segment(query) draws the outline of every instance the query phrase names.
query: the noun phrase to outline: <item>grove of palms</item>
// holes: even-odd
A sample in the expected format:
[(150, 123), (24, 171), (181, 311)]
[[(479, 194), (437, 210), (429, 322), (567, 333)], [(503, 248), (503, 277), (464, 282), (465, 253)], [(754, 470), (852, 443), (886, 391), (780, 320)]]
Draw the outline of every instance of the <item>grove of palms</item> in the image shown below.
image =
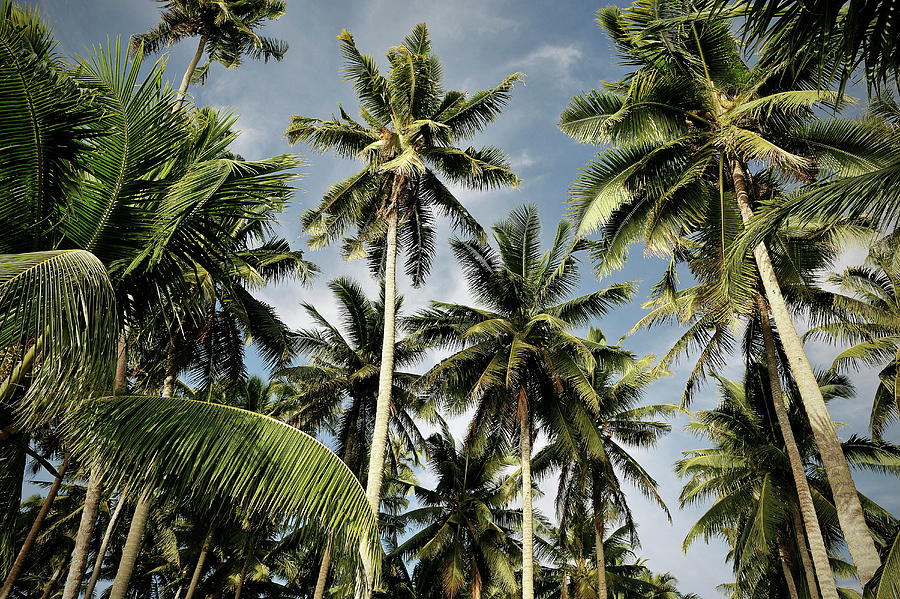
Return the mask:
[[(553, 27), (588, 9), (561, 4), (523, 30), (535, 7), (518, 7), (491, 21), (497, 7), (366, 6), (296, 5), (274, 0), (158, 0), (159, 18), (116, 38), (114, 21), (97, 20), (108, 40), (81, 52), (64, 47), (58, 8), (45, 13), (18, 0), (0, 0), (0, 554), (0, 598), (309, 599), (694, 599), (698, 576), (732, 599), (900, 598), (900, 519), (891, 510), (900, 469), (900, 366), (900, 116), (896, 6), (881, 0), (844, 3), (738, 0), (636, 0), (628, 7), (594, 8), (610, 54), (588, 61), (582, 34)], [(376, 57), (356, 46), (373, 31), (406, 37)], [(193, 44), (185, 72), (166, 69), (183, 40)], [(659, 571), (661, 552), (683, 552), (686, 570)], [(343, 78), (355, 108), (323, 92)], [(266, 113), (237, 115), (226, 105), (249, 100)], [(666, 546), (664, 526), (676, 526), (679, 546)], [(332, 47), (315, 42), (326, 29)], [(368, 271), (343, 262), (363, 259)]]

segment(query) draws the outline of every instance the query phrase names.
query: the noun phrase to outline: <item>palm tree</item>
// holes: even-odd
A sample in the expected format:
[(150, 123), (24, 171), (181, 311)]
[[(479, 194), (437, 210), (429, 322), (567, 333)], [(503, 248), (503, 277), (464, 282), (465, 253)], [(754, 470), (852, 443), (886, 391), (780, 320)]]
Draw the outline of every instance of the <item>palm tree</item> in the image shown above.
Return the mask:
[[(714, 410), (697, 412), (688, 429), (713, 441), (714, 447), (690, 452), (676, 464), (676, 473), (689, 478), (681, 495), (682, 506), (712, 498), (716, 500), (689, 532), (684, 543), (685, 549), (699, 537), (723, 536), (731, 544), (738, 589), (750, 590), (771, 572), (781, 572), (784, 585), (793, 597), (802, 586), (795, 583), (795, 566), (801, 563), (801, 578), (810, 597), (817, 596), (816, 573), (824, 593), (827, 582), (819, 572), (813, 573), (803, 558), (807, 549), (790, 467), (778, 426), (770, 409), (769, 375), (764, 364), (750, 363), (742, 383), (719, 378), (721, 402)], [(841, 541), (840, 529), (836, 526), (835, 505), (829, 495), (827, 481), (814, 473), (819, 467), (810, 427), (796, 409), (790, 416), (810, 479), (821, 529), (828, 545), (834, 549)], [(895, 447), (854, 437), (844, 445), (848, 456), (856, 466), (880, 470), (892, 470), (887, 464), (898, 451)], [(823, 382), (823, 393), (829, 397), (847, 397), (852, 391), (845, 379), (833, 377)], [(880, 517), (878, 506), (865, 499), (869, 516)]]
[(463, 592), (473, 599), (478, 599), (496, 589), (514, 593), (517, 585), (511, 556), (517, 549), (512, 539), (513, 532), (520, 522), (520, 514), (506, 507), (516, 493), (514, 480), (504, 475), (504, 469), (515, 461), (502, 444), (495, 444), (481, 452), (473, 451), (471, 446), (459, 446), (447, 429), (428, 438), (430, 468), (436, 479), (434, 490), (415, 486), (415, 496), (420, 506), (401, 515), (402, 522), (422, 527), (391, 554), (401, 558), (415, 557), (418, 561), (417, 574), (424, 580), (439, 582), (442, 597), (452, 598)]
[(850, 268), (826, 278), (829, 284), (838, 288), (839, 292), (822, 291), (819, 299), (827, 304), (822, 324), (812, 328), (805, 336), (851, 345), (837, 355), (831, 367), (837, 369), (864, 364), (871, 366), (882, 366), (887, 363), (879, 374), (880, 383), (877, 389), (871, 413), (870, 428), (873, 438), (880, 439), (886, 427), (900, 418), (900, 257), (900, 232), (894, 232), (872, 245), (865, 265)]
[[(304, 303), (303, 307), (318, 328), (298, 331), (295, 338), (296, 351), (309, 356), (309, 364), (283, 369), (280, 373), (292, 382), (303, 396), (306, 409), (315, 406), (322, 412), (340, 415), (335, 424), (336, 452), (360, 480), (364, 480), (368, 465), (369, 443), (375, 426), (382, 342), (384, 335), (383, 300), (374, 301), (366, 297), (359, 285), (347, 278), (340, 278), (328, 283), (339, 309), (342, 327), (332, 324), (312, 304)], [(394, 371), (393, 377), (390, 427), (409, 450), (425, 450), (424, 439), (415, 421), (414, 415), (431, 421), (436, 416), (432, 402), (410, 389), (418, 376), (408, 372)], [(408, 338), (394, 341), (394, 368), (405, 368), (415, 365), (424, 358), (425, 349), (413, 340)], [(330, 564), (330, 547), (325, 547), (314, 597), (320, 599), (324, 595)], [(402, 298), (398, 298), (395, 310), (399, 311)]]
[[(694, 239), (683, 239), (663, 278), (654, 288), (649, 301), (643, 305), (651, 311), (632, 328), (653, 327), (662, 322), (673, 322), (685, 327), (685, 332), (664, 356), (660, 365), (667, 366), (681, 355), (697, 350), (697, 361), (688, 377), (681, 405), (687, 406), (699, 386), (714, 369), (722, 367), (738, 342), (739, 331), (744, 330), (742, 346), (745, 361), (749, 363), (764, 355), (769, 374), (774, 409), (790, 461), (806, 536), (809, 541), (813, 563), (821, 581), (822, 593), (827, 597), (836, 598), (837, 593), (809, 487), (803, 462), (793, 434), (783, 398), (780, 367), (786, 372), (787, 366), (770, 322), (769, 309), (762, 289), (751, 284), (739, 294), (723, 295), (720, 283), (729, 247), (740, 234), (742, 226), (733, 202), (725, 202), (710, 210), (705, 224)], [(816, 272), (828, 267), (836, 257), (841, 235), (854, 234), (854, 227), (808, 224), (803, 227), (789, 221), (766, 241), (773, 248), (772, 261), (779, 281), (793, 307), (802, 311), (819, 310), (821, 303), (812, 287), (816, 279)], [(698, 284), (682, 290), (677, 289), (676, 266), (680, 261), (687, 264)], [(754, 261), (745, 259), (741, 264), (741, 276), (750, 282), (757, 276)], [(778, 194), (778, 185), (772, 185), (772, 193)]]
[[(288, 194), (285, 171), (297, 161), (288, 155), (251, 163), (221, 154), (234, 137), (228, 120), (200, 115), (197, 137), (186, 135), (188, 120), (183, 111), (175, 110), (173, 94), (165, 91), (159, 64), (138, 83), (140, 57), (128, 62), (117, 48), (99, 51), (73, 75), (51, 51), (53, 38), (36, 16), (4, 3), (0, 11), (4, 53), (0, 114), (4, 130), (19, 131), (23, 126), (40, 132), (39, 140), (57, 139), (56, 145), (37, 147), (31, 142), (4, 144), (1, 213), (8, 217), (0, 251), (15, 256), (4, 256), (3, 301), (21, 309), (3, 311), (3, 347), (12, 369), (4, 387), (11, 390), (25, 373), (32, 381), (23, 397), (16, 400), (21, 413), (48, 422), (62, 411), (78, 410), (79, 396), (108, 394), (111, 385), (117, 333), (117, 304), (131, 314), (174, 295), (186, 263), (217, 274), (225, 263), (235, 269), (235, 255), (223, 261), (221, 241), (237, 219), (256, 219), (258, 230), (265, 230), (265, 214), (283, 205)], [(314, 493), (293, 506), (281, 490), (282, 507), (295, 511), (309, 509), (353, 522), (352, 538), (374, 526), (372, 513), (353, 506), (356, 482), (323, 446), (308, 441), (297, 446), (302, 453), (284, 458), (312, 460), (334, 473), (328, 502), (314, 499), (325, 487), (302, 489), (306, 485), (330, 484), (325, 480), (297, 480), (293, 491)], [(92, 472), (64, 596), (72, 597), (78, 592), (100, 493), (101, 472)], [(184, 409), (212, 409), (227, 416), (234, 414), (216, 407), (184, 404)], [(74, 248), (22, 256), (20, 252), (43, 248)], [(272, 427), (268, 420), (243, 415), (256, 426)], [(17, 422), (5, 434), (29, 430)], [(30, 279), (54, 284), (23, 286)], [(133, 398), (132, 406), (145, 402), (160, 405), (144, 398)], [(67, 428), (67, 443), (80, 435)], [(22, 102), (34, 102), (32, 111), (22, 110)], [(73, 302), (88, 309), (83, 318)], [(131, 475), (144, 469), (133, 462)], [(92, 109), (103, 106), (102, 120)]]
[(543, 421), (551, 432), (556, 424), (567, 420), (559, 402), (564, 383), (571, 386), (573, 394), (594, 407), (601, 401), (581, 366), (592, 368), (595, 352), (603, 352), (603, 346), (574, 336), (570, 330), (606, 313), (610, 307), (627, 301), (632, 291), (632, 284), (619, 284), (578, 297), (570, 298), (578, 282), (578, 261), (574, 253), (587, 248), (584, 242), (572, 244), (570, 224), (563, 222), (559, 224), (551, 247), (544, 254), (540, 250), (540, 224), (535, 206), (526, 206), (516, 210), (492, 228), (497, 250), (479, 240), (454, 240), (450, 243), (467, 279), (469, 290), (485, 307), (438, 303), (409, 320), (409, 325), (424, 342), (458, 350), (427, 372), (423, 380), (435, 386), (460, 408), (473, 404), (477, 407), (469, 436), (483, 443), (497, 433), (513, 434), (517, 423), (521, 452), (523, 508), (523, 599), (533, 599), (533, 533), (531, 459), (531, 441), (537, 424)]
[[(598, 595), (598, 574), (596, 566), (596, 537), (593, 515), (582, 510), (575, 510), (570, 513), (563, 529), (551, 529), (548, 537), (550, 553), (558, 564), (555, 568), (546, 566), (543, 571), (544, 577), (558, 581), (559, 599), (595, 599)], [(626, 525), (611, 529), (603, 540), (604, 571), (607, 579), (608, 592), (611, 596), (623, 598), (640, 597), (647, 589), (640, 579), (647, 571), (641, 560), (635, 556), (636, 547), (630, 543), (634, 538), (634, 529)], [(619, 516), (607, 504), (606, 523), (612, 525)]]
[[(591, 163), (573, 186), (570, 201), (580, 236), (603, 227), (603, 240), (596, 254), (605, 269), (622, 263), (630, 243), (642, 238), (649, 250), (672, 253), (674, 241), (695, 232), (710, 206), (726, 202), (725, 185), (731, 186), (741, 220), (747, 225), (761, 196), (760, 187), (767, 172), (808, 181), (820, 167), (826, 175), (854, 173), (867, 160), (859, 155), (875, 137), (863, 128), (863, 147), (844, 143), (848, 131), (860, 132), (857, 124), (842, 122), (812, 127), (816, 105), (839, 105), (842, 99), (834, 93), (807, 90), (814, 84), (815, 68), (791, 74), (764, 52), (752, 68), (745, 65), (726, 23), (717, 19), (693, 19), (678, 2), (659, 2), (621, 11), (614, 8), (601, 10), (598, 19), (626, 57), (640, 68), (606, 93), (594, 92), (575, 98), (560, 118), (562, 129), (583, 142), (609, 142), (618, 146)], [(867, 531), (855, 485), (811, 367), (789, 313), (764, 239), (757, 239), (752, 248), (761, 283), (789, 363), (814, 430), (833, 489), (848, 545), (863, 582), (868, 580), (880, 564), (874, 543)], [(678, 25), (660, 26), (658, 18), (685, 17)], [(736, 283), (726, 270), (723, 285)]]
[(494, 120), (507, 101), (519, 74), (510, 75), (494, 88), (468, 95), (457, 91), (442, 91), (440, 62), (432, 52), (426, 25), (418, 24), (400, 46), (391, 47), (387, 55), (391, 68), (387, 76), (380, 74), (373, 58), (359, 53), (352, 36), (344, 30), (338, 37), (346, 62), (345, 73), (356, 89), (365, 126), (355, 121), (343, 110), (330, 120), (294, 116), (286, 132), (290, 143), (305, 142), (318, 151), (332, 150), (345, 157), (361, 157), (366, 164), (362, 171), (328, 189), (319, 207), (304, 214), (303, 227), (312, 235), (311, 246), (322, 246), (356, 228), (356, 237), (346, 239), (343, 248), (347, 257), (360, 257), (368, 252), (376, 271), (384, 274), (384, 334), (380, 364), (378, 405), (369, 461), (367, 491), (373, 511), (378, 509), (391, 399), (395, 331), (396, 263), (398, 236), (407, 249), (406, 269), (416, 286), (427, 276), (434, 247), (433, 219), (435, 210), (450, 217), (455, 227), (468, 234), (483, 235), (481, 227), (437, 176), (442, 175), (450, 182), (476, 189), (491, 189), (519, 183), (502, 151), (493, 147), (460, 149), (457, 144), (473, 136)]
[[(670, 404), (637, 406), (645, 388), (660, 375), (649, 365), (656, 357), (649, 356), (634, 361), (627, 353), (624, 360), (604, 360), (602, 355), (596, 356), (593, 369), (587, 373), (592, 386), (600, 399), (598, 407), (580, 418), (592, 419), (599, 434), (579, 435), (577, 429), (568, 435), (557, 435), (555, 440), (536, 457), (535, 462), (542, 466), (561, 470), (556, 501), (561, 530), (564, 535), (567, 521), (576, 511), (591, 514), (594, 526), (595, 561), (598, 596), (602, 599), (608, 596), (603, 540), (607, 524), (603, 519), (610, 506), (620, 515), (626, 527), (634, 532), (634, 524), (620, 477), (624, 478), (668, 513), (654, 479), (628, 451), (627, 446), (645, 448), (654, 446), (658, 439), (672, 430), (669, 424), (649, 419), (671, 415), (678, 407)], [(562, 409), (570, 410), (569, 419), (578, 422), (579, 402), (576, 398)], [(605, 342), (600, 330), (591, 329), (587, 339), (599, 346)]]
[[(289, 46), (283, 41), (258, 35), (254, 30), (266, 21), (279, 19), (286, 11), (286, 3), (282, 0), (157, 0), (163, 7), (164, 11), (158, 24), (146, 33), (133, 35), (131, 41), (133, 52), (141, 49), (150, 54), (154, 54), (187, 38), (199, 37), (198, 47), (183, 76), (177, 95), (178, 104), (182, 102), (191, 81), (204, 81), (211, 63), (217, 62), (229, 68), (239, 67), (245, 55), (257, 59), (281, 61)], [(197, 66), (205, 53), (208, 61), (198, 71)]]
[(699, 596), (693, 593), (682, 593), (677, 588), (678, 581), (670, 572), (660, 573), (653, 573), (648, 570), (644, 574), (642, 578), (649, 590), (640, 596), (650, 599), (699, 599)]

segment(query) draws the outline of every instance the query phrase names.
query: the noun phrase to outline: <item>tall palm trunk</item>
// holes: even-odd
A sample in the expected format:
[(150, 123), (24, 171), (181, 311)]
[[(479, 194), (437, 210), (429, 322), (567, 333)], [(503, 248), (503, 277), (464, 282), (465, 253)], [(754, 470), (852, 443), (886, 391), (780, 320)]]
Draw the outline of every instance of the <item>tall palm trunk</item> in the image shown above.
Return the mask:
[(98, 511), (100, 499), (102, 492), (102, 474), (99, 467), (95, 465), (91, 469), (83, 508), (78, 530), (76, 534), (75, 545), (63, 593), (62, 599), (76, 599), (80, 591), (81, 583), (88, 555), (90, 541)]
[[(772, 400), (780, 431), (784, 440), (798, 497), (802, 518), (797, 533), (802, 533), (801, 528), (805, 529), (810, 545), (815, 570), (825, 599), (838, 599), (838, 593), (815, 509), (804, 466), (790, 423), (784, 401), (784, 397), (778, 370), (778, 360), (774, 338), (770, 322), (768, 305), (762, 296), (758, 296), (757, 301), (766, 354)], [(803, 543), (798, 543), (801, 554), (806, 552), (805, 538)], [(815, 593), (815, 581), (813, 579), (810, 593)]]
[(45, 584), (41, 599), (49, 599), (53, 593), (55, 586), (63, 571), (68, 557), (63, 559), (54, 570), (50, 578)]
[(523, 511), (523, 526), (522, 535), (523, 545), (522, 568), (522, 599), (534, 599), (533, 579), (534, 575), (533, 544), (533, 520), (531, 464), (531, 435), (530, 416), (524, 387), (520, 387), (519, 392), (518, 414), (520, 422), (521, 456)]
[[(761, 242), (754, 249), (755, 261), (770, 305), (771, 311), (820, 452), (835, 502), (839, 521), (845, 540), (863, 586), (871, 579), (880, 564), (880, 560), (864, 518), (863, 512), (856, 488), (832, 421), (802, 343), (792, 321), (778, 282), (765, 244)], [(753, 216), (742, 164), (733, 157), (730, 162), (737, 200), (743, 221), (746, 225)]]
[[(391, 403), (391, 394), (393, 377), (396, 318), (396, 272), (398, 213), (398, 205), (405, 183), (405, 177), (397, 172), (393, 179), (391, 195), (387, 204), (388, 216), (388, 228), (386, 238), (385, 272), (384, 283), (385, 292), (384, 311), (384, 327), (375, 420), (369, 459), (366, 494), (370, 507), (377, 518), (379, 513), (381, 491)], [(371, 539), (364, 539), (361, 549), (365, 580), (363, 585), (357, 589), (357, 595), (364, 599), (370, 599), (374, 583), (374, 564), (365, 547), (370, 544)]]
[(331, 560), (332, 540), (330, 534), (324, 550), (317, 578), (317, 580), (314, 592), (314, 599), (323, 599)]
[(142, 538), (151, 507), (150, 490), (145, 490), (138, 500), (135, 507), (125, 544), (123, 548), (117, 572), (110, 594), (110, 599), (124, 599), (133, 569), (140, 551)]
[(569, 599), (568, 578), (568, 574), (565, 569), (565, 565), (564, 563), (561, 578), (561, 590), (560, 595), (561, 599)]
[(181, 84), (177, 93), (176, 106), (180, 106), (183, 102), (185, 96), (189, 85), (197, 66), (204, 52), (207, 39), (205, 35), (200, 37), (200, 39), (196, 53), (190, 62), (183, 76)]
[(594, 480), (592, 497), (595, 540), (595, 556), (597, 576), (598, 599), (607, 599), (608, 595), (605, 565), (605, 557), (603, 540), (604, 532), (603, 503), (600, 494), (599, 483), (599, 477), (595, 475)]
[(251, 559), (252, 554), (249, 539), (245, 546), (246, 555), (237, 581), (234, 599), (240, 599), (247, 572)]
[(779, 558), (789, 595), (790, 599), (800, 599), (792, 572), (791, 573), (790, 563), (788, 560), (788, 554), (786, 549), (781, 541), (779, 541)]
[[(102, 472), (97, 464), (91, 467), (85, 499), (78, 530), (75, 539), (75, 543), (63, 593), (61, 599), (76, 599), (79, 593), (89, 550), (89, 546), (99, 507), (102, 490)], [(127, 380), (126, 376), (127, 364), (127, 327), (123, 326), (118, 339), (114, 390), (117, 393), (125, 389)]]
[(94, 566), (84, 595), (84, 599), (91, 599), (100, 574), (103, 561), (116, 524), (126, 502), (127, 492), (124, 487), (119, 495), (117, 504), (111, 516), (96, 556)]
[(805, 526), (800, 512), (796, 504), (791, 504), (791, 510), (801, 562), (803, 569), (810, 599), (820, 599), (819, 590), (817, 586), (815, 568), (810, 558), (810, 554), (807, 548), (807, 537), (804, 531)]
[(198, 560), (191, 579), (185, 599), (192, 599), (193, 596), (199, 583), (205, 561), (211, 544), (214, 531), (214, 524), (211, 523), (207, 534), (202, 545)]
[[(139, 497), (136, 504), (112, 589), (110, 595), (110, 599), (124, 599), (127, 589), (140, 549), (144, 531), (151, 507), (152, 492), (147, 488)], [(167, 353), (165, 368), (165, 376), (162, 393), (162, 397), (172, 397), (174, 393), (174, 386), (177, 375), (175, 361), (175, 346), (174, 341), (170, 341)]]
[(67, 452), (63, 461), (45, 498), (39, 511), (11, 568), (4, 584), (0, 591), (0, 599), (7, 599), (18, 576), (25, 564), (25, 560), (49, 511), (61, 485), (70, 457)]

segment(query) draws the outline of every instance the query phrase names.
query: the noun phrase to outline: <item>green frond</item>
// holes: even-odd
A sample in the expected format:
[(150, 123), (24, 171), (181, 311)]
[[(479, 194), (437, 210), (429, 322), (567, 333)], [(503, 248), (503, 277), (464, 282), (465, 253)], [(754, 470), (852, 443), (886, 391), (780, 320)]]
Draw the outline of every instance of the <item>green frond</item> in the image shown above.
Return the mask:
[(108, 478), (117, 480), (126, 477), (147, 486), (158, 486), (177, 496), (191, 497), (208, 504), (223, 498), (252, 513), (267, 514), (298, 523), (315, 523), (319, 534), (330, 532), (337, 548), (352, 562), (362, 557), (356, 553), (361, 545), (375, 563), (380, 562), (381, 552), (375, 519), (358, 480), (340, 459), (314, 438), (284, 423), (264, 415), (228, 406), (178, 398), (144, 397), (120, 397), (85, 405), (68, 424), (76, 449), (86, 457), (103, 461)]
[(105, 269), (96, 257), (81, 249), (0, 256), (0, 362), (3, 366), (0, 387), (0, 401), (8, 402), (19, 392), (22, 396), (15, 404), (16, 416), (31, 426), (49, 422), (89, 397), (107, 393), (111, 390), (119, 323), (114, 292)]

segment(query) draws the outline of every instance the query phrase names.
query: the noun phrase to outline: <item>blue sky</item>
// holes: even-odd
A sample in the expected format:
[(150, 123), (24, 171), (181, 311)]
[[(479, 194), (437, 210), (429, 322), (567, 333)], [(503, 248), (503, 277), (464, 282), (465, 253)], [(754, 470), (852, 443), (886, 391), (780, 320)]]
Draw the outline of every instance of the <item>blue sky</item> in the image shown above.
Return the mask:
[[(459, 197), (483, 225), (491, 224), (524, 202), (538, 205), (547, 238), (565, 211), (566, 189), (597, 148), (578, 145), (556, 129), (557, 118), (571, 96), (624, 74), (610, 45), (593, 20), (598, 4), (574, 1), (455, 0), (451, 2), (373, 0), (366, 2), (289, 0), (287, 14), (264, 31), (291, 44), (282, 63), (248, 62), (233, 71), (214, 64), (206, 85), (190, 90), (199, 105), (207, 104), (237, 113), (242, 134), (235, 149), (249, 160), (294, 151), (305, 159), (293, 204), (281, 219), (281, 232), (296, 248), (305, 246), (298, 220), (302, 209), (316, 205), (327, 187), (355, 171), (359, 164), (314, 153), (304, 146), (290, 147), (283, 135), (292, 115), (329, 117), (341, 103), (352, 115), (355, 104), (352, 87), (342, 80), (336, 35), (345, 27), (353, 34), (360, 49), (379, 58), (418, 22), (428, 23), (435, 51), (443, 61), (446, 87), (470, 92), (493, 86), (512, 71), (526, 73), (503, 116), (476, 141), (505, 148), (522, 183), (519, 189), (484, 193), (459, 190)], [(673, 421), (673, 433), (652, 452), (642, 452), (643, 463), (657, 479), (675, 521), (671, 526), (662, 512), (635, 493), (631, 493), (642, 542), (640, 553), (655, 571), (670, 571), (681, 581), (680, 587), (708, 598), (719, 596), (716, 585), (731, 580), (730, 567), (724, 563), (725, 547), (722, 543), (696, 544), (684, 555), (681, 540), (703, 509), (677, 510), (680, 482), (672, 473), (672, 464), (684, 450), (702, 447), (702, 441), (681, 430), (689, 418), (683, 415)], [(90, 45), (145, 30), (158, 21), (158, 4), (149, 0), (47, 0), (36, 3), (53, 25), (63, 55), (84, 54)], [(331, 319), (336, 313), (325, 284), (341, 274), (358, 278), (372, 294), (377, 289), (363, 262), (347, 263), (332, 249), (306, 253), (320, 267), (321, 275), (308, 289), (290, 283), (264, 289), (259, 295), (277, 308), (292, 327), (306, 324), (299, 302), (310, 301)], [(643, 256), (636, 246), (627, 268), (601, 283), (585, 268), (582, 287), (586, 290), (615, 281), (634, 280), (643, 282), (635, 303), (596, 323), (612, 341), (625, 334), (642, 315), (640, 303), (664, 267), (661, 261)], [(407, 311), (424, 305), (430, 300), (469, 301), (469, 295), (447, 247), (448, 230), (444, 223), (430, 281), (418, 290), (401, 281)], [(855, 375), (859, 398), (831, 406), (834, 419), (846, 423), (839, 435), (864, 434), (874, 385), (871, 371)], [(860, 475), (857, 486), (894, 513), (900, 513), (897, 480)], [(637, 354), (665, 352), (680, 332), (673, 327), (638, 333), (624, 343)], [(670, 377), (649, 388), (648, 403), (678, 402), (689, 365), (683, 362)], [(177, 85), (197, 45), (189, 41), (168, 51), (168, 74)], [(828, 367), (837, 350), (826, 346), (811, 346), (809, 355), (816, 366)], [(706, 409), (715, 405), (714, 389), (707, 385), (698, 395), (691, 409)], [(550, 481), (536, 506), (551, 516), (554, 484)], [(739, 365), (731, 365), (724, 374), (739, 377)], [(464, 418), (451, 423), (457, 433), (465, 428)], [(847, 261), (859, 259), (859, 251), (848, 254)]]

